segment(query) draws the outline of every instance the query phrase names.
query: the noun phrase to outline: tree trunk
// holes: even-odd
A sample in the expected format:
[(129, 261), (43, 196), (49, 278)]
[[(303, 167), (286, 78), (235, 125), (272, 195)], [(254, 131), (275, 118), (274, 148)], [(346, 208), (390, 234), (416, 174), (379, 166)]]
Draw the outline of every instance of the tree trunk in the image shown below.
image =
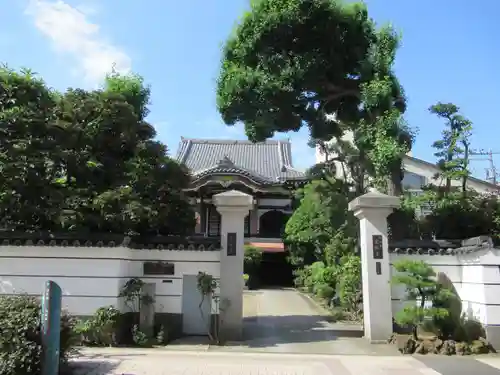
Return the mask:
[(395, 165), (391, 167), (391, 172), (389, 184), (388, 189), (388, 194), (395, 196), (401, 196), (403, 193), (402, 181), (404, 176), (404, 172), (402, 170), (402, 160), (400, 159)]
[(463, 171), (464, 175), (462, 177), (462, 195), (465, 199), (466, 198), (467, 194), (467, 184), (468, 176), (469, 156), (469, 147), (468, 143), (465, 141), (463, 142), (464, 148), (464, 154)]
[(418, 327), (417, 325), (413, 325), (412, 330), (412, 334), (415, 341), (418, 341)]

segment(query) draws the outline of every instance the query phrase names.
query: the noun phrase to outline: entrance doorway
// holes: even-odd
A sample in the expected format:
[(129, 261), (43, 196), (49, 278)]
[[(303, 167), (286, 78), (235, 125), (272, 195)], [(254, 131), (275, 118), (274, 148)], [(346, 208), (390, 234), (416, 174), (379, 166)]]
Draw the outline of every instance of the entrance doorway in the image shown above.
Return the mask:
[(284, 251), (278, 252), (268, 252), (264, 251), (262, 254), (262, 258), (259, 270), (259, 277), (262, 287), (293, 287), (293, 267), (288, 261), (288, 253)]
[(285, 226), (288, 219), (288, 215), (278, 210), (272, 210), (266, 212), (260, 216), (259, 221), (259, 236), (269, 238), (281, 238), (284, 231)]

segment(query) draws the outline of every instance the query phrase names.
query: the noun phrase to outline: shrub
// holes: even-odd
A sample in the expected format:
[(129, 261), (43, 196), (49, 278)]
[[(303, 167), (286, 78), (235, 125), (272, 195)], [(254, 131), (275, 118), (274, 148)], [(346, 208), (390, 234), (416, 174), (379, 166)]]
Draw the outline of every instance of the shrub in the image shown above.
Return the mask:
[(294, 277), (294, 283), (297, 288), (304, 288), (306, 285), (307, 278), (309, 277), (309, 268), (305, 267), (307, 268), (297, 269), (293, 271)]
[(76, 328), (76, 333), (80, 335), (81, 344), (95, 346), (111, 346), (116, 344), (116, 331), (121, 313), (117, 309), (112, 306), (108, 306), (106, 307), (102, 307), (97, 310), (92, 317), (85, 321), (79, 323)]
[(314, 291), (317, 296), (321, 298), (329, 301), (334, 297), (335, 293), (335, 292), (334, 288), (327, 284), (319, 284), (315, 286), (315, 291)]
[(474, 319), (470, 319), (465, 317), (465, 315), (462, 315), (453, 333), (452, 338), (457, 341), (462, 341), (466, 342), (471, 343), (482, 338), (486, 338), (486, 334), (483, 326), (480, 322)]
[(262, 260), (262, 251), (256, 247), (248, 245), (245, 245), (244, 250), (244, 272), (250, 275), (255, 274), (259, 267)]
[(169, 342), (168, 330), (163, 326), (165, 325), (160, 325), (160, 326), (157, 333), (156, 334), (156, 343), (159, 345), (163, 345)]
[(418, 328), (424, 323), (425, 319), (430, 319), (438, 321), (449, 316), (449, 308), (440, 306), (442, 301), (448, 301), (455, 297), (451, 291), (438, 282), (435, 278), (436, 274), (432, 267), (423, 261), (404, 259), (394, 263), (394, 267), (398, 274), (394, 275), (392, 281), (396, 284), (401, 284), (405, 286), (406, 290), (406, 300), (413, 301), (397, 313), (395, 319), (398, 324), (403, 326), (412, 327), (413, 339), (418, 340)]
[(148, 346), (149, 342), (148, 338), (146, 334), (140, 330), (139, 325), (134, 325), (132, 329), (132, 336), (134, 344), (138, 346)]
[[(37, 298), (24, 295), (17, 296), (0, 296), (0, 374), (5, 375), (39, 375), (41, 372), (41, 356), (42, 352), (41, 341), (41, 329), (40, 325), (41, 317), (41, 305)], [(63, 311), (61, 319), (60, 353), (61, 367), (66, 364), (71, 347), (74, 342), (73, 331), (75, 320)]]
[(349, 255), (344, 257), (339, 272), (339, 297), (341, 306), (350, 313), (353, 313), (356, 318), (359, 318), (362, 311), (361, 309), (362, 297), (361, 270), (361, 264), (360, 257), (356, 255)]
[(334, 297), (337, 275), (337, 268), (327, 266), (322, 262), (316, 262), (296, 272), (295, 284), (306, 288), (308, 292), (312, 293), (321, 298), (328, 300), (328, 302)]

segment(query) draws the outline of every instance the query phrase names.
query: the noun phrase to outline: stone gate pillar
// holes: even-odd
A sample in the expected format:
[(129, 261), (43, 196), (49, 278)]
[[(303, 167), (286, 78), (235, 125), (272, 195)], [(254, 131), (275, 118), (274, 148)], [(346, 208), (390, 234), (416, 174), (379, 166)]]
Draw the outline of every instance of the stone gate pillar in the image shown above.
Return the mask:
[(373, 189), (372, 191), (357, 198), (349, 203), (349, 208), (360, 221), (360, 238), (362, 273), (362, 280), (364, 323), (364, 337), (373, 343), (387, 342), (393, 331), (391, 299), (390, 269), (387, 232), (388, 233), (387, 216), (400, 205), (399, 197), (385, 195)]
[(225, 339), (239, 341), (242, 337), (243, 303), (243, 272), (244, 250), (244, 223), (245, 217), (253, 207), (253, 196), (234, 190), (225, 192), (213, 195), (213, 202), (221, 215), (221, 243), (222, 247), (221, 252), (220, 275), (220, 301), (228, 300), (229, 304), (223, 313), (221, 329)]

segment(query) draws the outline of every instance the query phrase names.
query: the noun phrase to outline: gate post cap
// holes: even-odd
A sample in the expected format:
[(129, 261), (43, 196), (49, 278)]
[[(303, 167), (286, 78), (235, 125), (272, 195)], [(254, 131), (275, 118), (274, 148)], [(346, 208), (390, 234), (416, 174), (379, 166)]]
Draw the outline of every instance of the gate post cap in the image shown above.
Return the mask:
[(213, 203), (218, 207), (239, 207), (247, 209), (251, 209), (253, 206), (253, 196), (236, 190), (231, 190), (216, 194), (212, 197)]

